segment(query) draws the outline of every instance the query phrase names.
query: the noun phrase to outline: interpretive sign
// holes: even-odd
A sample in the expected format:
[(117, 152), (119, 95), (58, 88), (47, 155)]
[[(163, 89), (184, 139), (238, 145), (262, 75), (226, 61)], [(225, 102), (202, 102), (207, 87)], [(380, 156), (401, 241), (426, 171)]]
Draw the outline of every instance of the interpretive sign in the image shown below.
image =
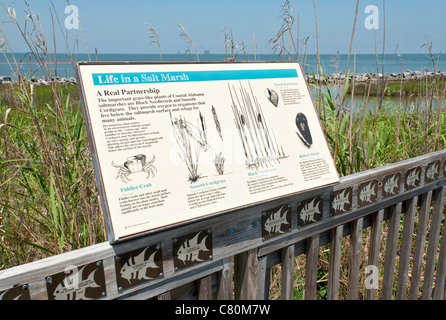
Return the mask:
[(110, 241), (114, 242), (207, 216), (231, 211), (269, 200), (337, 183), (339, 178), (316, 112), (300, 64), (292, 62), (277, 63), (78, 63), (77, 75), (104, 214), (106, 218)]

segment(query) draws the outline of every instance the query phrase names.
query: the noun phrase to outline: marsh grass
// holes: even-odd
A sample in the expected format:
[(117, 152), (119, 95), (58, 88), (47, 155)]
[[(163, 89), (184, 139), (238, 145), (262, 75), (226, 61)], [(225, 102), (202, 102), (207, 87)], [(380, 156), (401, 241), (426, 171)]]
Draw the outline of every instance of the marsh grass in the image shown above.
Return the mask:
[[(31, 82), (27, 81), (16, 64), (10, 66), (18, 80), (17, 84), (0, 86), (0, 108), (3, 118), (0, 127), (0, 142), (1, 146), (0, 163), (0, 204), (1, 208), (0, 225), (0, 268), (24, 263), (90, 245), (107, 239), (98, 205), (96, 185), (83, 117), (78, 98), (77, 88), (59, 85), (50, 65), (51, 56), (40, 21), (26, 2), (25, 23), (20, 23), (13, 7), (3, 7), (9, 19), (17, 28), (39, 68), (46, 76), (49, 82), (48, 86), (36, 86)], [(14, 58), (14, 54), (5, 36), (1, 48), (3, 53), (10, 52)]]

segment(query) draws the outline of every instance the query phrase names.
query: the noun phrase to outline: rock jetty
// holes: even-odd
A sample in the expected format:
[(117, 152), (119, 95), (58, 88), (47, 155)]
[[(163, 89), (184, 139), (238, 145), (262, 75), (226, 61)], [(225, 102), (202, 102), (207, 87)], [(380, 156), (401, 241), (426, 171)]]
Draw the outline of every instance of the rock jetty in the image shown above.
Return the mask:
[[(27, 79), (28, 82), (33, 84), (35, 85), (39, 85), (46, 86), (51, 84), (51, 79), (45, 78), (46, 77), (37, 78), (33, 77), (29, 79)], [(56, 77), (55, 80), (61, 85), (77, 85), (76, 80), (77, 79), (73, 78)], [(0, 84), (16, 84), (18, 80), (13, 80), (12, 77), (8, 76), (0, 76)]]
[[(401, 73), (392, 73), (384, 75), (380, 73), (375, 74), (371, 73), (358, 73), (349, 75), (349, 81), (361, 82), (376, 81), (380, 80), (393, 81), (417, 81), (426, 79), (441, 78), (446, 78), (446, 72), (416, 71), (408, 70)], [(346, 79), (346, 75), (341, 72), (338, 73), (326, 74), (319, 76), (321, 80), (327, 80), (329, 84), (344, 82)], [(307, 75), (306, 77), (307, 81), (314, 83), (319, 79), (318, 75)]]
[[(375, 74), (373, 73), (363, 73), (349, 74), (349, 79), (351, 83), (354, 80), (356, 82), (363, 82), (383, 80), (392, 81), (417, 81), (425, 79), (442, 78), (446, 78), (446, 72), (416, 71), (408, 70), (401, 73), (392, 73), (384, 75), (380, 73)], [(315, 83), (319, 76), (322, 81), (326, 80), (329, 84), (341, 83), (346, 80), (346, 75), (340, 71), (339, 73), (325, 74), (321, 76), (314, 74), (309, 74), (305, 76), (308, 82)], [(33, 77), (27, 81), (36, 85), (51, 85), (51, 80), (45, 77), (37, 78)], [(64, 77), (55, 77), (59, 85), (77, 85), (75, 78), (71, 77), (66, 78)], [(10, 84), (17, 83), (17, 81), (12, 79), (10, 76), (0, 76), (0, 84)]]

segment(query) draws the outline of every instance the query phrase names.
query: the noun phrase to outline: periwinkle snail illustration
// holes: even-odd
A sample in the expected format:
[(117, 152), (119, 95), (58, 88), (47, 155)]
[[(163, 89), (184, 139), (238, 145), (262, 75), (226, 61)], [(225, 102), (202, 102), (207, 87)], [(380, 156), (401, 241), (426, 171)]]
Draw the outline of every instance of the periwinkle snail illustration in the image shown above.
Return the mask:
[(279, 100), (279, 96), (278, 95), (274, 90), (267, 88), (265, 91), (265, 93), (270, 102), (276, 107), (278, 107)]
[(295, 122), (298, 129), (298, 130), (297, 134), (307, 148), (310, 148), (313, 143), (313, 142), (307, 119), (305, 115), (302, 113), (298, 113), (300, 114), (297, 114)]

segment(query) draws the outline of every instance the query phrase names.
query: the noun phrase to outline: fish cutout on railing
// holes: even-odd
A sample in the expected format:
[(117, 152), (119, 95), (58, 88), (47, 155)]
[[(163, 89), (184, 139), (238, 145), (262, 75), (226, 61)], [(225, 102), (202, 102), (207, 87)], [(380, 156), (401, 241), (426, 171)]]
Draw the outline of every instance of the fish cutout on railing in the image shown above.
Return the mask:
[(300, 206), (300, 211), (298, 208), (299, 216), (299, 226), (302, 226), (319, 221), (322, 217), (322, 213), (320, 207), (322, 200), (320, 197), (316, 197), (311, 200), (303, 202)]
[(426, 174), (425, 178), (426, 182), (431, 182), (435, 180), (439, 177), (439, 169), (440, 163), (439, 161), (435, 161), (435, 162), (429, 164), (426, 169)]
[(374, 188), (372, 186), (372, 182), (371, 182), (361, 190), (359, 197), (362, 202), (372, 202), (372, 196), (376, 195)]
[[(94, 300), (98, 298), (98, 296), (91, 297), (87, 295), (87, 289), (102, 288), (102, 285), (97, 283), (95, 279), (95, 275), (99, 268), (99, 267), (91, 271), (84, 275), (84, 270), (90, 265), (85, 265), (79, 270), (73, 270), (73, 273), (65, 276), (62, 281), (58, 282), (55, 287), (51, 295), (49, 293), (49, 300)], [(53, 282), (54, 276), (47, 279), (47, 286)]]
[(176, 268), (182, 268), (193, 265), (197, 263), (205, 261), (211, 258), (212, 254), (212, 233), (209, 231), (204, 231), (204, 230), (195, 234), (184, 236), (174, 240), (174, 248), (173, 250), (175, 255), (174, 264)]
[(283, 206), (277, 209), (273, 209), (268, 212), (263, 213), (262, 218), (262, 235), (264, 240), (265, 240), (290, 231), (291, 224), (290, 221), (291, 218), (290, 213), (290, 208), (287, 204), (287, 206)]
[(146, 251), (150, 248), (148, 247), (135, 257), (128, 259), (120, 271), (121, 277), (125, 279), (131, 284), (131, 280), (151, 280), (155, 278), (146, 275), (146, 268), (159, 268), (155, 263), (155, 257), (156, 251), (151, 254), (146, 262), (145, 258)]
[(121, 254), (115, 257), (115, 265), (118, 288), (120, 290), (126, 289), (160, 277), (163, 273), (162, 255), (161, 242), (150, 246)]
[(351, 209), (351, 192), (352, 192), (351, 188), (346, 188), (336, 195), (333, 199), (331, 203), (332, 208), (335, 213), (338, 212), (344, 212)]
[(386, 179), (385, 180), (383, 187), (383, 196), (386, 197), (393, 195), (394, 195), (399, 191), (394, 189), (396, 188), (399, 189), (400, 174), (398, 173), (397, 173), (391, 176)]
[(18, 285), (4, 291), (0, 291), (0, 301), (4, 301), (9, 300), (13, 301), (24, 300), (30, 300), (30, 295), (28, 287), (28, 285)]
[(358, 186), (358, 207), (360, 207), (372, 203), (377, 200), (377, 190), (378, 182), (376, 179), (368, 182), (366, 182)]
[(407, 175), (406, 177), (405, 184), (406, 189), (411, 189), (419, 185), (420, 179), (420, 172), (421, 170), (418, 166), (417, 168), (409, 170)]

